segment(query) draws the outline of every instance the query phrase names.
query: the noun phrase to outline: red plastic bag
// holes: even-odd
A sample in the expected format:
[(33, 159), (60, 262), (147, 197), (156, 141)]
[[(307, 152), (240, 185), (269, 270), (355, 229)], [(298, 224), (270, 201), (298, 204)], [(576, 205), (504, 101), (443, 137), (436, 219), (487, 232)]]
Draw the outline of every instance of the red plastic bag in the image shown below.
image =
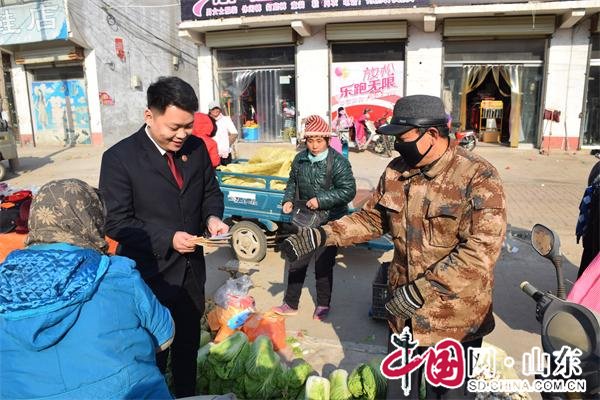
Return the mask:
[(248, 339), (252, 342), (259, 336), (263, 335), (269, 337), (273, 344), (274, 350), (277, 351), (286, 347), (286, 339), (285, 318), (272, 312), (266, 313), (256, 313), (250, 316), (243, 326), (242, 331), (247, 335)]

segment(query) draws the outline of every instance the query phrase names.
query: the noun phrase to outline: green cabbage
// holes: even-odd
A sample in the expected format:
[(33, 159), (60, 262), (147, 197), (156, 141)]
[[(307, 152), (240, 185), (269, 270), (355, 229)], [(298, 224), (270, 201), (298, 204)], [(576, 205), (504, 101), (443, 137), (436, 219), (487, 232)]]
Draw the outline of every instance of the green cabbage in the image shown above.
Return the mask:
[(197, 359), (196, 391), (197, 394), (207, 394), (208, 390), (209, 382), (207, 374), (205, 370), (205, 366), (210, 348), (213, 343), (209, 343), (199, 349)]
[(248, 398), (253, 399), (262, 399), (266, 400), (272, 398), (281, 398), (281, 393), (277, 387), (277, 382), (281, 379), (281, 375), (284, 374), (280, 364), (273, 369), (271, 374), (261, 379), (257, 379), (246, 375), (244, 383), (246, 393)]
[(299, 391), (297, 396), (294, 398), (297, 400), (305, 400), (306, 394), (306, 386), (302, 386)]
[(306, 361), (302, 359), (295, 359), (292, 363), (290, 368), (286, 371), (286, 379), (290, 387), (296, 389), (304, 385), (306, 381), (311, 374), (315, 372), (313, 368)]
[(210, 364), (208, 362), (207, 364), (208, 368), (207, 369), (207, 376), (209, 383), (208, 394), (215, 395), (221, 394), (222, 388), (222, 381), (216, 374), (213, 368), (210, 368)]
[(289, 385), (287, 379), (289, 369), (286, 364), (281, 364), (281, 369), (282, 373), (278, 375), (275, 383), (277, 389), (281, 394), (281, 399), (285, 400), (289, 399)]
[(239, 330), (227, 338), (220, 343), (215, 345), (210, 349), (208, 359), (212, 362), (219, 362), (224, 363), (233, 360), (248, 341), (246, 335)]
[(329, 400), (330, 389), (330, 385), (329, 381), (325, 378), (320, 377), (316, 376), (310, 376), (307, 380), (306, 384), (305, 393), (305, 400)]
[(368, 400), (372, 400), (376, 399), (377, 391), (377, 386), (373, 370), (368, 364), (359, 364), (352, 372), (348, 380), (348, 388), (354, 398), (363, 398)]
[(211, 339), (211, 336), (209, 332), (204, 330), (201, 330), (200, 345), (200, 347), (202, 347), (209, 343)]
[(258, 380), (265, 380), (272, 375), (278, 370), (281, 372), (281, 366), (280, 357), (273, 350), (272, 344), (269, 338), (265, 336), (259, 336), (250, 347), (250, 352), (245, 364), (247, 376)]
[(347, 381), (348, 377), (348, 372), (343, 369), (338, 369), (331, 372), (329, 376), (330, 386), (330, 400), (348, 400), (352, 398), (352, 395), (348, 389)]
[(241, 375), (234, 380), (233, 389), (232, 391), (238, 399), (242, 399), (246, 398), (246, 394), (244, 382), (245, 382), (244, 375)]
[(231, 371), (229, 375), (231, 378), (236, 379), (243, 376), (245, 372), (245, 364), (247, 361), (250, 354), (251, 348), (250, 343), (246, 343), (242, 348), (236, 357), (233, 361), (231, 365)]
[(222, 342), (212, 347), (209, 352), (208, 359), (216, 373), (218, 377), (224, 380), (235, 378), (236, 376), (235, 371), (239, 373), (243, 372), (243, 368), (237, 360), (241, 354), (244, 362), (245, 362), (246, 347), (248, 347), (247, 337), (242, 332), (236, 332), (235, 334), (229, 337)]
[(376, 399), (386, 399), (387, 395), (387, 379), (383, 375), (380, 368), (382, 361), (379, 357), (370, 361), (369, 364), (373, 372), (375, 379), (377, 389), (376, 394)]

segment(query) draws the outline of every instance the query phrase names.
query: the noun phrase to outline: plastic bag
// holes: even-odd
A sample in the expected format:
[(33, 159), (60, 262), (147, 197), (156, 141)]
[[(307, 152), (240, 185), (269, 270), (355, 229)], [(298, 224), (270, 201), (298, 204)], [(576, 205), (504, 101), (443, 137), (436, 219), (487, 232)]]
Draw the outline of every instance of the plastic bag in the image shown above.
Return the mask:
[(248, 337), (248, 339), (252, 342), (259, 336), (263, 335), (269, 337), (273, 345), (275, 352), (286, 347), (286, 338), (285, 317), (269, 312), (264, 314), (260, 313), (256, 313), (250, 316), (241, 329)]
[(253, 299), (248, 294), (249, 289), (252, 287), (252, 282), (249, 276), (244, 275), (236, 279), (229, 278), (215, 293), (214, 298), (215, 303), (223, 308), (234, 307), (240, 309), (246, 309), (253, 306)]
[(234, 307), (229, 307), (225, 309), (219, 306), (217, 306), (207, 314), (207, 321), (211, 330), (216, 331), (222, 327), (227, 326), (231, 329), (236, 329), (242, 326), (247, 319), (254, 311), (254, 307), (249, 307), (245, 309), (242, 309)]

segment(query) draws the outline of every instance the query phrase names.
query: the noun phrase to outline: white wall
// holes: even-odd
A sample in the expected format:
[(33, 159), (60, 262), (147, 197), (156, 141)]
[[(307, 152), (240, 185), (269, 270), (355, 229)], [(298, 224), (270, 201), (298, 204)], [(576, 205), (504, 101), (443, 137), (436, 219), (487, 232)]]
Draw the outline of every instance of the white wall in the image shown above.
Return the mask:
[(406, 90), (405, 95), (425, 94), (435, 96), (441, 96), (442, 65), (443, 51), (441, 32), (440, 28), (434, 33), (427, 33), (422, 30), (422, 27), (409, 24), (408, 31), (408, 38), (406, 46)]
[(29, 99), (29, 94), (26, 71), (23, 65), (18, 65), (14, 63), (14, 57), (11, 57), (12, 61), (12, 78), (15, 103), (18, 121), (19, 131), (20, 135), (26, 140), (31, 138), (33, 134), (33, 128), (31, 122), (30, 104)]
[[(149, 85), (162, 76), (177, 76), (189, 83), (197, 93), (198, 83), (197, 50), (195, 44), (189, 40), (178, 36), (177, 25), (180, 20), (180, 9), (176, 7), (157, 7), (165, 4), (165, 0), (134, 0), (126, 2), (132, 7), (117, 7), (111, 11), (114, 21), (107, 19), (107, 12), (92, 2), (83, 0), (68, 0), (68, 11), (72, 36), (87, 49), (94, 50), (97, 88), (88, 87), (92, 79), (87, 71), (88, 91), (107, 92), (114, 101), (114, 105), (99, 105), (101, 118), (102, 138), (105, 145), (110, 145), (130, 135), (139, 129), (143, 123), (143, 112), (146, 107), (146, 91)], [(115, 38), (123, 39), (126, 57), (123, 62), (116, 54), (115, 45)], [(133, 75), (139, 77), (142, 87), (133, 88), (131, 83)], [(173, 62), (173, 57), (182, 55), (177, 68)], [(86, 67), (91, 64), (86, 59)], [(90, 102), (90, 115), (93, 111)], [(94, 96), (89, 92), (90, 99)]]
[[(546, 87), (546, 94), (544, 108), (561, 110), (561, 122), (552, 126), (552, 137), (565, 136), (565, 117), (567, 137), (579, 137), (581, 120), (579, 116), (582, 111), (585, 88), (588, 55), (590, 20), (589, 19), (571, 29), (561, 29), (557, 30), (550, 41)], [(544, 136), (548, 135), (550, 129), (546, 129)]]
[(296, 55), (296, 73), (297, 79), (296, 83), (297, 99), (297, 119), (298, 127), (300, 127), (300, 120), (310, 115), (315, 114), (322, 116), (325, 120), (329, 120), (329, 51), (324, 28), (310, 37), (303, 38), (303, 43), (297, 46)]
[(97, 72), (96, 55), (94, 50), (86, 50), (85, 55), (84, 68), (87, 87), (87, 93), (90, 118), (90, 126), (93, 143), (96, 140), (101, 141), (102, 130), (101, 109), (99, 96)]
[(199, 110), (204, 113), (207, 113), (209, 105), (214, 99), (214, 86), (216, 81), (213, 72), (213, 59), (211, 50), (203, 45), (198, 45), (198, 82)]

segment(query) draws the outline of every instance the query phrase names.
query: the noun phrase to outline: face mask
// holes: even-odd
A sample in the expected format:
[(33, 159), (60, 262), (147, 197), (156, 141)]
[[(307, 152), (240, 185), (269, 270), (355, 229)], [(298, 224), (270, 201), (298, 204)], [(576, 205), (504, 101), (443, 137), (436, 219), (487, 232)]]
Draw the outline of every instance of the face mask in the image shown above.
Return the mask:
[(414, 168), (429, 152), (432, 149), (433, 145), (431, 145), (424, 154), (421, 154), (418, 149), (417, 144), (421, 138), (425, 135), (426, 132), (422, 132), (419, 137), (415, 140), (410, 142), (402, 142), (396, 141), (394, 144), (394, 149), (399, 152), (402, 157), (408, 165), (412, 168)]

